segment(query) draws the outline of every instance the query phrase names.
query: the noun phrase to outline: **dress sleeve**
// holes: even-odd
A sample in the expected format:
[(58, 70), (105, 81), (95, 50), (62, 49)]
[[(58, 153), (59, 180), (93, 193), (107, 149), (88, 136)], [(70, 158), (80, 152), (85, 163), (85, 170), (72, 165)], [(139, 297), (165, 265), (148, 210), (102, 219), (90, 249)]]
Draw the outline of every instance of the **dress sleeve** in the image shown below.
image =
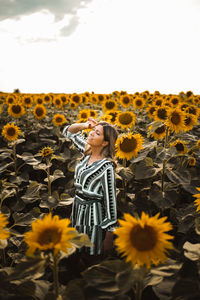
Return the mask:
[(79, 151), (83, 153), (85, 151), (86, 141), (82, 135), (81, 132), (76, 133), (72, 133), (68, 131), (68, 129), (70, 125), (69, 125), (65, 127), (64, 128), (62, 134), (67, 138), (71, 140)]
[(105, 171), (102, 177), (102, 182), (104, 198), (104, 202), (105, 216), (101, 224), (101, 228), (106, 230), (109, 231), (113, 231), (114, 227), (113, 226), (117, 224), (117, 212), (116, 193), (116, 184), (114, 168), (112, 164), (112, 162), (107, 169)]

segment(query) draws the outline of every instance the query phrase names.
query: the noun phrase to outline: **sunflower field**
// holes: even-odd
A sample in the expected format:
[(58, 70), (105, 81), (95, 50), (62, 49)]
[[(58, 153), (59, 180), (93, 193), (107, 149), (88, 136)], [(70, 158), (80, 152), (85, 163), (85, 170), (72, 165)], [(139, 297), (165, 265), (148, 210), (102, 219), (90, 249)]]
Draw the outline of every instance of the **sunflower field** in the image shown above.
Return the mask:
[[(175, 94), (161, 94), (158, 90), (153, 93), (147, 91), (130, 94), (125, 91), (115, 91), (109, 94), (82, 93), (62, 94), (26, 94), (16, 91), (12, 93), (0, 92), (0, 174), (0, 278), (0, 299), (89, 300), (105, 299), (124, 300), (160, 300), (200, 300), (200, 136), (199, 116), (200, 112), (200, 95), (194, 95), (192, 91)], [(106, 256), (97, 264), (88, 264), (81, 272), (77, 271), (77, 262), (72, 259), (76, 250), (84, 246), (91, 247), (92, 245), (87, 235), (78, 233), (70, 224), (71, 210), (75, 192), (74, 185), (74, 169), (80, 154), (72, 144), (62, 133), (64, 127), (73, 123), (86, 122), (89, 117), (112, 124), (119, 133), (116, 145), (116, 179), (118, 220), (119, 224), (114, 232), (114, 245), (112, 253)], [(87, 138), (88, 129), (81, 133)]]

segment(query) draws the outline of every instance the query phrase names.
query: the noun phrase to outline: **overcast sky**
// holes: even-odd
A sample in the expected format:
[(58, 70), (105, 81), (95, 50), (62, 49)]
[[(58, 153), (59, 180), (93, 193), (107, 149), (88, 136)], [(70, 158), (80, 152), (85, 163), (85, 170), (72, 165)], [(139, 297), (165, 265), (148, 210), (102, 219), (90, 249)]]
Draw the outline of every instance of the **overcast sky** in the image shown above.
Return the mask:
[(46, 93), (50, 92), (61, 93), (81, 93), (86, 91), (98, 93), (111, 93), (116, 90), (124, 90), (130, 93), (141, 92), (147, 90), (151, 92), (157, 90), (163, 93), (176, 93), (191, 90), (196, 94), (200, 94), (200, 82), (199, 78), (200, 62), (200, 0), (59, 0), (0, 0), (0, 91), (11, 92), (18, 87), (22, 93)]

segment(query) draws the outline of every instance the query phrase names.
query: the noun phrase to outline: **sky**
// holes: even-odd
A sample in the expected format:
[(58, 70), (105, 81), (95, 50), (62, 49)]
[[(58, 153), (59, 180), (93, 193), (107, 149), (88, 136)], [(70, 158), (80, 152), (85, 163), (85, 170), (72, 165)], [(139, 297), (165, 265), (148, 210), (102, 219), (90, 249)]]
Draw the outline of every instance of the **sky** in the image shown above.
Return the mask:
[(195, 94), (200, 94), (200, 82), (199, 78), (200, 64), (200, 0), (59, 0), (0, 0), (0, 92), (12, 92), (17, 88), (23, 93), (83, 93), (87, 91), (97, 93), (111, 93), (115, 91), (126, 91), (130, 93), (141, 92), (148, 90), (152, 93), (156, 91), (168, 94), (175, 94), (191, 90)]

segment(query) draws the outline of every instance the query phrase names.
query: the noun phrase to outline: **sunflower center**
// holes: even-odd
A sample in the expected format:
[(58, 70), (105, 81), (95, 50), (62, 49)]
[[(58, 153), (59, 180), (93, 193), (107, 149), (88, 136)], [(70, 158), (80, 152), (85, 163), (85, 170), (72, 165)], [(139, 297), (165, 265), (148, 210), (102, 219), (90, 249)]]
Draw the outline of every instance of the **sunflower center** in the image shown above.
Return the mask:
[(21, 112), (21, 106), (19, 105), (13, 105), (12, 108), (13, 113), (18, 114)]
[(177, 98), (173, 98), (171, 101), (173, 105), (174, 105), (178, 104), (179, 100)]
[(56, 121), (57, 123), (61, 123), (63, 121), (61, 117), (59, 115), (57, 118), (56, 116)]
[(119, 122), (122, 124), (127, 125), (131, 123), (132, 121), (132, 116), (128, 113), (124, 113), (120, 115), (119, 118)]
[(42, 116), (44, 112), (42, 108), (37, 108), (36, 111), (35, 111), (37, 116)]
[(129, 104), (129, 102), (130, 102), (128, 97), (124, 97), (123, 100), (124, 105), (125, 104)]
[(50, 101), (50, 97), (49, 96), (45, 96), (44, 98), (45, 102), (49, 102)]
[(162, 100), (157, 100), (156, 102), (156, 106), (161, 106), (162, 104)]
[(138, 225), (134, 227), (130, 233), (130, 239), (133, 246), (139, 251), (148, 251), (153, 249), (157, 242), (157, 235), (155, 231), (151, 226), (145, 225), (143, 229), (140, 225)]
[(112, 118), (111, 117), (111, 122), (114, 122), (116, 120), (117, 114), (118, 113), (114, 113), (110, 112), (109, 114)]
[(58, 228), (52, 227), (53, 228), (48, 228), (42, 232), (41, 233), (38, 239), (38, 243), (41, 245), (47, 245), (51, 243), (56, 244), (61, 240), (61, 233)]
[(7, 135), (10, 136), (15, 136), (16, 132), (15, 128), (11, 127), (7, 129)]
[(165, 126), (161, 126), (159, 127), (154, 131), (158, 134), (161, 134), (165, 132)]
[(15, 101), (14, 100), (13, 98), (9, 98), (8, 101), (9, 104), (11, 104)]
[(113, 109), (115, 105), (116, 104), (112, 101), (107, 101), (106, 104), (106, 108), (111, 109)]
[(177, 151), (181, 152), (184, 151), (184, 145), (181, 143), (177, 143), (175, 146), (177, 150)]
[(125, 153), (127, 153), (131, 152), (137, 148), (137, 140), (134, 138), (128, 139), (130, 138), (124, 138), (124, 139), (120, 145), (120, 149)]
[(79, 103), (80, 99), (81, 98), (77, 95), (73, 97), (73, 101), (77, 103)]
[(189, 113), (192, 114), (196, 115), (196, 109), (192, 107), (189, 107), (188, 110)]
[(64, 96), (62, 96), (61, 99), (63, 103), (67, 102), (67, 98)]
[(178, 125), (179, 124), (181, 119), (180, 120), (180, 115), (178, 113), (174, 112), (173, 113), (171, 117), (171, 122), (176, 125)]
[(31, 102), (30, 98), (25, 98), (25, 102), (26, 104), (30, 104)]
[(61, 103), (59, 99), (56, 99), (55, 103), (57, 104), (55, 105), (60, 105)]
[(158, 117), (163, 120), (166, 120), (167, 116), (167, 112), (166, 109), (162, 108), (158, 110), (157, 113)]
[(138, 99), (137, 101), (136, 99), (136, 106), (138, 107), (142, 106), (142, 101)]
[(99, 95), (98, 97), (99, 101), (103, 101), (104, 99), (103, 95)]
[(155, 110), (156, 110), (155, 107), (151, 107), (149, 111), (151, 115), (152, 115)]
[(81, 113), (81, 118), (86, 119), (87, 118), (87, 114), (85, 113)]
[(95, 112), (91, 111), (90, 112), (90, 116), (93, 116), (91, 117), (95, 116)]
[(185, 125), (187, 125), (187, 126), (191, 124), (192, 120), (191, 117), (186, 117), (185, 121)]

